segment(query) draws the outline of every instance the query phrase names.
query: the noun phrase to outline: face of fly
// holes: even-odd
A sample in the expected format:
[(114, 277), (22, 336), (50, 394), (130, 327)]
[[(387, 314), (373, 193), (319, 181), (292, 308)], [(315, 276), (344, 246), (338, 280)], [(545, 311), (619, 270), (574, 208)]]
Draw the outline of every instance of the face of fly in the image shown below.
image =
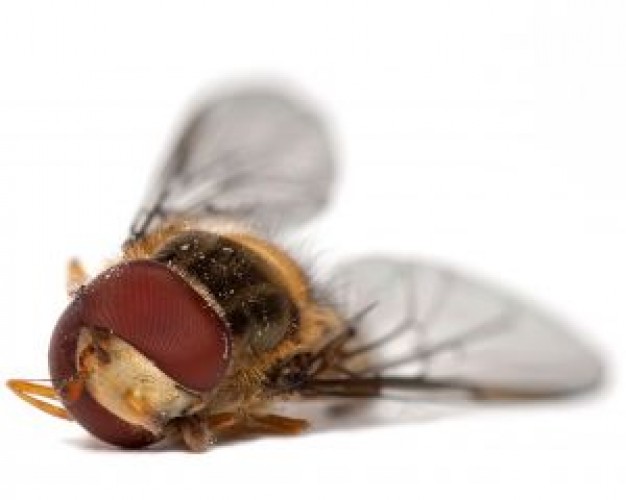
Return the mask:
[(187, 415), (201, 409), (206, 404), (201, 394), (184, 388), (163, 372), (149, 359), (132, 346), (115, 335), (91, 329), (83, 328), (79, 336), (76, 361), (85, 388), (102, 406), (125, 422), (141, 427), (158, 436), (162, 434), (165, 425), (172, 419)]

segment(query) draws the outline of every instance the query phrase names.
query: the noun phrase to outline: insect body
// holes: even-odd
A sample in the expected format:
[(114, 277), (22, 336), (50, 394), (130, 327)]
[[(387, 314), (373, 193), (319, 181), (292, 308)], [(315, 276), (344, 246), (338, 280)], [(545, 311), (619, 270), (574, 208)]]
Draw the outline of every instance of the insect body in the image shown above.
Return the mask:
[[(102, 440), (123, 447), (143, 447), (167, 437), (181, 438), (191, 450), (203, 450), (218, 439), (254, 433), (298, 433), (308, 422), (274, 413), (274, 402), (297, 398), (398, 396), (435, 398), (448, 394), (476, 400), (550, 398), (579, 392), (597, 385), (601, 373), (598, 359), (563, 327), (533, 308), (499, 291), (432, 264), (388, 258), (367, 258), (346, 264), (335, 272), (335, 285), (345, 293), (338, 301), (325, 300), (296, 261), (257, 228), (288, 228), (301, 224), (324, 207), (332, 180), (332, 161), (327, 139), (319, 121), (296, 100), (269, 91), (241, 91), (209, 101), (192, 116), (133, 223), (119, 260), (90, 280), (76, 261), (70, 265), (70, 302), (53, 331), (49, 354), (52, 388), (24, 380), (9, 380), (9, 386), (22, 398), (53, 415), (75, 420)], [(61, 407), (40, 398), (53, 398), (63, 403)]]

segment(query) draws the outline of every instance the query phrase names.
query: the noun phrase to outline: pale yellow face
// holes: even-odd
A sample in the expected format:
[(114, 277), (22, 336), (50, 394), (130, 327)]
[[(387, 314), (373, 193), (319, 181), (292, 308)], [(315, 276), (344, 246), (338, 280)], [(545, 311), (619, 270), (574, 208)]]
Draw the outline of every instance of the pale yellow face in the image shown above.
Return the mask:
[(191, 414), (205, 406), (201, 395), (181, 387), (132, 346), (114, 335), (109, 335), (104, 341), (87, 328), (81, 331), (78, 341), (77, 365), (82, 367), (86, 374), (85, 385), (91, 396), (109, 411), (128, 423), (140, 426), (159, 436), (162, 432), (164, 425), (173, 418)]

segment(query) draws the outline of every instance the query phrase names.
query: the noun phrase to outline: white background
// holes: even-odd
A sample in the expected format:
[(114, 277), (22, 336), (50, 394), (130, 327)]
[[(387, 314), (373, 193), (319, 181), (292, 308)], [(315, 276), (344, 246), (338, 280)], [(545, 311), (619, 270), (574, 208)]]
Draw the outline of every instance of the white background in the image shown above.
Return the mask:
[(314, 99), (334, 124), (343, 170), (334, 208), (316, 227), (304, 247), (328, 257), (376, 252), (417, 254), (473, 270), (535, 298), (587, 332), (610, 366), (611, 382), (600, 396), (587, 401), (527, 408), (474, 411), (417, 424), (319, 434), (293, 439), (265, 439), (220, 448), (207, 454), (123, 452), (100, 446), (76, 426), (44, 416), (1, 390), (0, 490), (3, 498), (38, 493), (52, 498), (175, 495), (187, 497), (392, 498), (624, 498), (625, 396), (621, 377), (626, 359), (625, 311), (626, 255), (625, 138), (626, 134), (626, 6), (621, 1), (419, 2), (239, 2), (171, 2), (167, 8), (156, 2), (103, 2), (99, 8), (82, 2), (2, 2), (0, 18), (0, 378), (47, 376), (47, 338), (64, 302), (64, 266), (69, 255), (83, 256), (92, 268), (116, 252), (152, 167), (156, 165), (185, 106), (206, 87), (242, 76), (272, 76), (287, 80)]

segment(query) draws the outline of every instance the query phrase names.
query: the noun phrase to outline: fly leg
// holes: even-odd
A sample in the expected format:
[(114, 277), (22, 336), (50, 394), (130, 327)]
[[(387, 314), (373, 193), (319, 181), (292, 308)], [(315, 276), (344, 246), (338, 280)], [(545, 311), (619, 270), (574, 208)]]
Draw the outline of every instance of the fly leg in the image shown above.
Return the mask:
[(225, 412), (206, 416), (193, 415), (179, 419), (171, 424), (170, 431), (171, 435), (181, 439), (189, 450), (195, 452), (200, 452), (205, 451), (215, 444), (223, 437), (238, 437), (244, 434), (241, 415), (233, 412)]
[(262, 434), (289, 435), (297, 435), (306, 429), (309, 425), (308, 420), (293, 418), (275, 414), (266, 414), (262, 415), (251, 415), (248, 420), (252, 430)]
[(297, 435), (308, 427), (308, 421), (272, 414), (255, 415), (230, 412), (211, 415), (204, 418), (195, 416), (186, 418), (180, 421), (178, 428), (183, 441), (190, 450), (196, 452), (205, 451), (219, 441), (226, 440), (231, 441), (257, 435)]
[(68, 262), (67, 267), (66, 289), (69, 297), (73, 297), (76, 293), (88, 280), (88, 275), (83, 266), (78, 259), (73, 258)]
[(65, 408), (43, 400), (35, 396), (58, 401), (60, 399), (54, 388), (52, 387), (26, 380), (16, 379), (7, 380), (7, 386), (19, 397), (30, 404), (44, 412), (62, 419), (72, 420), (71, 416)]
[(293, 418), (274, 414), (229, 414), (230, 419), (224, 415), (220, 415), (222, 420), (217, 427), (213, 426), (211, 429), (220, 439), (233, 440), (254, 436), (270, 435), (289, 436), (297, 435), (306, 429), (309, 425), (306, 420)]

